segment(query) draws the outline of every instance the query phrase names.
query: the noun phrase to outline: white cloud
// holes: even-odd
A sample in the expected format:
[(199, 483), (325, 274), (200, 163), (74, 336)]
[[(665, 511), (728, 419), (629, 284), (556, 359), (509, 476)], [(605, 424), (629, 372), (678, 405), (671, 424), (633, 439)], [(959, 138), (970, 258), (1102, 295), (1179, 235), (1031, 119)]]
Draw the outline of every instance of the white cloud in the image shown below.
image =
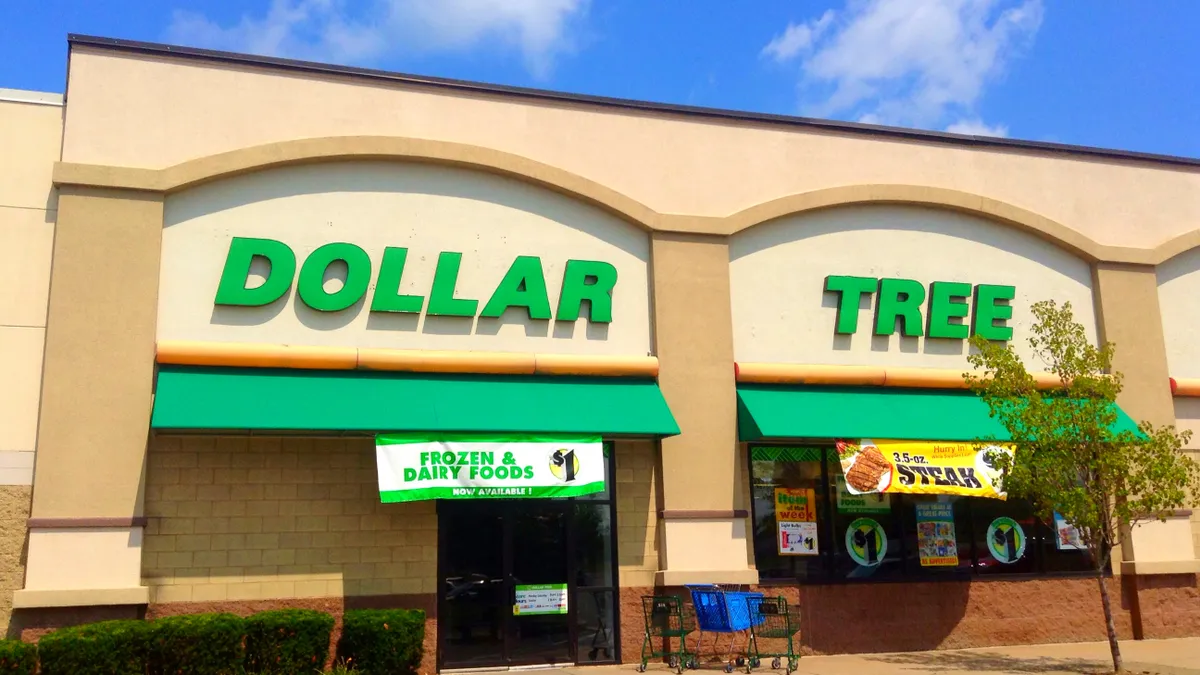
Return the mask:
[(832, 10), (828, 10), (818, 19), (800, 24), (790, 23), (783, 33), (776, 37), (762, 49), (761, 55), (771, 58), (778, 62), (786, 62), (796, 57), (800, 52), (808, 50), (812, 45), (825, 31), (833, 20), (835, 14)]
[(176, 11), (166, 37), (175, 43), (273, 56), (345, 63), (372, 63), (394, 54), (415, 53), (462, 52), (486, 45), (512, 49), (520, 53), (528, 69), (540, 77), (548, 74), (556, 57), (573, 49), (575, 24), (585, 15), (590, 0), (273, 0), (264, 16), (243, 15), (238, 22), (223, 26), (200, 13)]
[(979, 119), (964, 119), (949, 125), (946, 129), (948, 132), (967, 135), (981, 136), (1008, 137), (1008, 128), (1004, 125), (988, 125)]
[[(829, 18), (830, 30), (808, 31), (810, 46), (797, 36), (793, 55), (810, 50), (800, 61), (801, 110), (806, 114), (898, 125), (937, 127), (952, 119), (971, 119), (986, 87), (1004, 73), (1005, 67), (1031, 43), (1041, 24), (1043, 12), (1042, 0), (847, 0), (846, 6)], [(764, 54), (788, 54), (787, 31), (764, 48)]]

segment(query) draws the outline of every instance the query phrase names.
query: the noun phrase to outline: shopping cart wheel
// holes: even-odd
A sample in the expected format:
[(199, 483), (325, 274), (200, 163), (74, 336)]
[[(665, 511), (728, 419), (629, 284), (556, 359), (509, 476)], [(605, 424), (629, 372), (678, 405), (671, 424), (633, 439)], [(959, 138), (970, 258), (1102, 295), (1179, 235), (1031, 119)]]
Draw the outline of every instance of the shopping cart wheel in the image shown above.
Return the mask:
[(678, 657), (674, 656), (670, 656), (668, 660), (668, 664), (670, 669), (676, 669), (679, 665), (678, 661)]
[(737, 657), (735, 662), (737, 667), (741, 667), (745, 666), (746, 662), (745, 658), (743, 657)]
[(641, 663), (636, 667), (637, 672), (642, 673), (646, 672), (647, 667), (645, 663)]
[(731, 662), (725, 665), (725, 669), (724, 669), (726, 673), (732, 673), (734, 670), (734, 664)]
[(688, 669), (694, 670), (698, 668), (698, 664), (696, 658), (689, 658), (686, 665)]
[(772, 660), (771, 668), (775, 670), (780, 669), (781, 665), (781, 660), (778, 656)]
[(798, 668), (798, 660), (793, 659), (789, 659), (788, 666), (788, 672), (795, 672)]

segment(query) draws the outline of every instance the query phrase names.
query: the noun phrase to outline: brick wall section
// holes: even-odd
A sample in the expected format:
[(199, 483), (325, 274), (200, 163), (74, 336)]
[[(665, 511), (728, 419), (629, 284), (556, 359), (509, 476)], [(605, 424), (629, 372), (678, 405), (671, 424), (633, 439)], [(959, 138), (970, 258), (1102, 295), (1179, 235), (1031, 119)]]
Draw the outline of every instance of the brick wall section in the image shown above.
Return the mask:
[(624, 586), (653, 586), (655, 573), (659, 569), (657, 499), (657, 443), (653, 441), (619, 441), (615, 443), (616, 462), (617, 540), (619, 563), (619, 585)]
[(437, 521), (433, 502), (379, 504), (373, 442), (369, 437), (340, 439), (158, 436), (151, 440), (146, 477), (146, 514), (148, 518), (144, 546), (143, 575), (154, 603), (239, 601), (243, 600), (435, 593), (436, 589)]
[[(786, 596), (790, 605), (799, 607), (797, 619), (800, 629), (794, 649), (803, 654), (871, 653), (1104, 640), (1106, 632), (1097, 581), (1088, 578), (1011, 581), (851, 584), (815, 586), (774, 586), (753, 588), (771, 596)], [(1193, 634), (1167, 627), (1169, 614), (1196, 602), (1194, 579), (1186, 590), (1187, 581), (1159, 582), (1162, 609), (1152, 638)], [(1109, 580), (1118, 632), (1122, 639), (1131, 639), (1132, 633), (1128, 604), (1121, 598), (1120, 581)], [(640, 630), (623, 634), (623, 663), (636, 663), (643, 636)], [(623, 625), (641, 622), (640, 607), (623, 593)], [(657, 589), (658, 593), (680, 596), (688, 614), (691, 610), (690, 594), (683, 588)], [(785, 645), (777, 640), (763, 639), (759, 647), (765, 651), (785, 651)], [(711, 635), (705, 639), (702, 655), (712, 656)], [(688, 639), (692, 650), (696, 649), (696, 632)], [(1038, 611), (1030, 611), (1030, 602), (1037, 602)]]
[(31, 487), (26, 485), (0, 486), (0, 637), (17, 637), (20, 632), (11, 625), (13, 592), (24, 587), (24, 579), (26, 559), (27, 522), (30, 513), (31, 497)]
[(1182, 575), (1169, 575), (1138, 576), (1139, 599), (1144, 635), (1148, 639), (1158, 639), (1200, 636), (1200, 576)]

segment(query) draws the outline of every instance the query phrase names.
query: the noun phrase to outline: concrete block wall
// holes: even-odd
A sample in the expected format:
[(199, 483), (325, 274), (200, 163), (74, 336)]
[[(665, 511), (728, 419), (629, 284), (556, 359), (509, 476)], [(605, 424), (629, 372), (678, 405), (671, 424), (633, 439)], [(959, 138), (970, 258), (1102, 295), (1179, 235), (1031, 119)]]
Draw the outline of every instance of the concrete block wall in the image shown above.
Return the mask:
[(618, 441), (615, 445), (616, 518), (619, 573), (618, 585), (625, 587), (644, 587), (653, 585), (655, 572), (659, 569), (657, 499), (657, 443), (653, 441)]
[(433, 502), (379, 504), (373, 440), (369, 438), (340, 439), (158, 436), (151, 440), (146, 477), (146, 513), (148, 520), (144, 544), (143, 575), (153, 603), (230, 601), (316, 597), (432, 594), (436, 592), (437, 520)]

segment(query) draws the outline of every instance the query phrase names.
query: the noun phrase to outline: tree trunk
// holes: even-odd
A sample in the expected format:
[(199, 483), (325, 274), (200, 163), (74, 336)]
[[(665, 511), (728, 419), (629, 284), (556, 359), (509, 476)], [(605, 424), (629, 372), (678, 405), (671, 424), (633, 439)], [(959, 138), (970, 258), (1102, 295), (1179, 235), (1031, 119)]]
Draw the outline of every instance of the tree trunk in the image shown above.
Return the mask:
[(1097, 567), (1097, 579), (1099, 584), (1105, 618), (1107, 634), (1110, 648), (1114, 671), (1118, 673), (1122, 671), (1123, 665), (1112, 610), (1110, 598), (1102, 566)]

